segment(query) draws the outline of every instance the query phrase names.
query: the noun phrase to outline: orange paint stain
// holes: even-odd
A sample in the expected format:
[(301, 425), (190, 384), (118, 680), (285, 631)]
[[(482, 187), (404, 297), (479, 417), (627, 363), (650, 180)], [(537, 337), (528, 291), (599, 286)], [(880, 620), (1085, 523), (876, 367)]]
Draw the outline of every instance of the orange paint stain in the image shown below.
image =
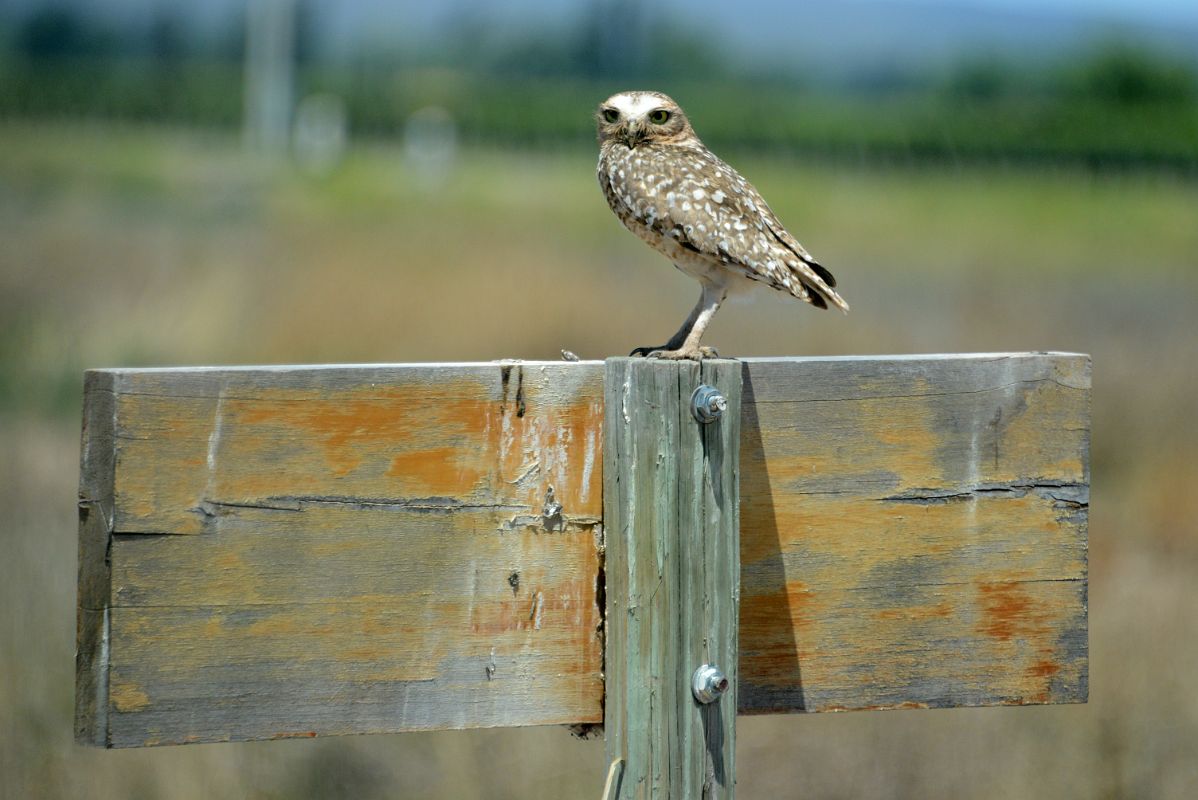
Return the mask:
[(769, 593), (755, 593), (742, 596), (740, 614), (740, 627), (758, 631), (777, 629), (793, 637), (793, 631), (810, 623), (814, 595), (802, 581), (794, 581), (777, 590)]
[(1061, 671), (1060, 665), (1048, 660), (1043, 660), (1028, 667), (1025, 673), (1028, 677), (1037, 678), (1044, 678), (1051, 677)]
[(803, 655), (801, 647), (804, 638), (811, 638), (810, 628), (819, 615), (819, 599), (803, 582), (793, 581), (771, 593), (742, 595), (739, 622), (741, 642), (752, 643), (750, 647), (742, 646), (740, 664), (742, 679), (760, 686), (792, 686), (800, 677), (800, 661)]
[(397, 479), (397, 493), (407, 496), (449, 496), (469, 494), (483, 477), (486, 467), (478, 453), (469, 448), (442, 447), (423, 450), (405, 451), (394, 456), (386, 473), (388, 477)]
[(942, 601), (934, 605), (884, 609), (875, 612), (875, 617), (884, 620), (917, 620), (939, 618), (947, 618), (953, 614), (954, 608), (946, 601)]
[(270, 736), (270, 740), (277, 740), (297, 738), (315, 738), (318, 734), (314, 731), (298, 731), (294, 732), (282, 732), (276, 733)]
[(344, 394), (335, 400), (300, 396), (241, 404), (236, 408), (238, 421), (248, 425), (269, 425), (302, 431), (321, 445), (328, 468), (336, 476), (346, 476), (359, 467), (370, 457), (428, 439), (427, 431), (437, 431), (444, 439), (471, 433), (477, 435), (482, 431), (485, 393), (478, 386), (458, 387), (457, 396), (476, 399), (452, 399), (455, 387), (451, 384), (422, 392), (419, 387), (378, 387)]
[[(568, 516), (600, 517), (602, 510), (602, 401), (585, 393), (565, 398), (550, 390), (543, 377), (524, 374), (520, 380), (520, 401), (515, 400), (517, 376), (512, 374), (506, 396), (499, 398), (485, 377), (446, 383), (363, 388), (343, 391), (333, 398), (314, 391), (281, 391), (268, 397), (242, 401), (226, 401), (222, 455), (235, 469), (240, 499), (305, 493), (343, 495), (350, 480), (355, 495), (389, 497), (447, 497), (464, 500), (483, 496), (494, 502), (540, 508), (550, 484)], [(267, 456), (276, 461), (282, 449), (292, 463), (305, 466), (281, 473), (260, 468)]]
[(137, 685), (126, 682), (113, 682), (110, 688), (109, 695), (110, 703), (115, 710), (122, 713), (128, 713), (142, 710), (150, 705), (150, 700), (147, 694)]
[(1016, 636), (1025, 636), (1041, 629), (1040, 619), (1033, 612), (1032, 603), (1025, 589), (1018, 583), (979, 583), (977, 587), (982, 614), (982, 618), (978, 625), (978, 631), (997, 640), (1007, 641)]

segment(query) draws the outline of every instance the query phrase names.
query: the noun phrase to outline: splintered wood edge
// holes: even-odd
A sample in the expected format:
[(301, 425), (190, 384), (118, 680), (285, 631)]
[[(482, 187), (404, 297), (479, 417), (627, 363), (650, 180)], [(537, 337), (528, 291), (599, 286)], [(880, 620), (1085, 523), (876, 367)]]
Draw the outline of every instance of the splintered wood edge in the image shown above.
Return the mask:
[(111, 574), (108, 552), (113, 532), (114, 504), (113, 498), (115, 399), (113, 391), (114, 378), (111, 372), (90, 371), (85, 374), (85, 383), (78, 506), (79, 528), (75, 724), (75, 738), (80, 743), (108, 746), (108, 706), (109, 606)]

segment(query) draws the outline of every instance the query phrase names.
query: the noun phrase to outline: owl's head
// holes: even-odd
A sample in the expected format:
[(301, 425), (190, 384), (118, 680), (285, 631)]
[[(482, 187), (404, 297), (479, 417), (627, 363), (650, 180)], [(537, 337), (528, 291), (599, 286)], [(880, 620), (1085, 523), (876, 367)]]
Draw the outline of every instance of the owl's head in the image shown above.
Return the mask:
[(683, 145), (696, 143), (697, 139), (685, 114), (676, 102), (666, 95), (651, 91), (628, 91), (613, 95), (599, 105), (596, 114), (598, 138), (601, 145), (611, 142), (621, 144), (631, 149), (646, 143), (658, 143)]

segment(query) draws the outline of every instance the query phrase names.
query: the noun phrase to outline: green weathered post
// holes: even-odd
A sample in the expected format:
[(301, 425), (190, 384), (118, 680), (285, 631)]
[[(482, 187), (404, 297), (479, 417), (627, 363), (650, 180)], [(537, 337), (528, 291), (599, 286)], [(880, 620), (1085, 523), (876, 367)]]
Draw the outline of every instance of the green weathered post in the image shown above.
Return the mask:
[[(734, 770), (739, 582), (739, 456), (741, 363), (711, 359), (700, 363), (618, 358), (605, 362), (604, 507), (606, 554), (606, 747), (609, 761), (622, 761), (614, 797), (733, 798)], [(696, 670), (705, 664), (718, 668), (727, 681), (715, 677), (717, 699), (701, 704), (691, 687)], [(700, 385), (715, 389), (724, 400), (708, 398), (704, 408), (718, 413), (708, 422), (698, 420), (691, 399)]]

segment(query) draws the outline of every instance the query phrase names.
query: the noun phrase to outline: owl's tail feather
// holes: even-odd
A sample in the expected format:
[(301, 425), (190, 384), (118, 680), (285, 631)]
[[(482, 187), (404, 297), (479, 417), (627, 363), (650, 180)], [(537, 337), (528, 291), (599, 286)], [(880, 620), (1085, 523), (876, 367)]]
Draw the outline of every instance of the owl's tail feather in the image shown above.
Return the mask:
[(827, 309), (831, 303), (845, 313), (849, 312), (849, 306), (834, 289), (836, 285), (836, 278), (827, 269), (813, 260), (803, 259), (801, 263), (792, 265), (792, 269), (800, 278), (800, 282), (805, 292), (797, 296), (816, 307), (822, 309)]
[(828, 306), (826, 301), (819, 292), (819, 291), (810, 285), (804, 284), (803, 287), (806, 291), (806, 295), (802, 298), (813, 306), (817, 308), (826, 310)]
[(804, 259), (805, 263), (826, 283), (828, 287), (836, 288), (837, 284), (836, 279), (830, 271), (813, 259)]

